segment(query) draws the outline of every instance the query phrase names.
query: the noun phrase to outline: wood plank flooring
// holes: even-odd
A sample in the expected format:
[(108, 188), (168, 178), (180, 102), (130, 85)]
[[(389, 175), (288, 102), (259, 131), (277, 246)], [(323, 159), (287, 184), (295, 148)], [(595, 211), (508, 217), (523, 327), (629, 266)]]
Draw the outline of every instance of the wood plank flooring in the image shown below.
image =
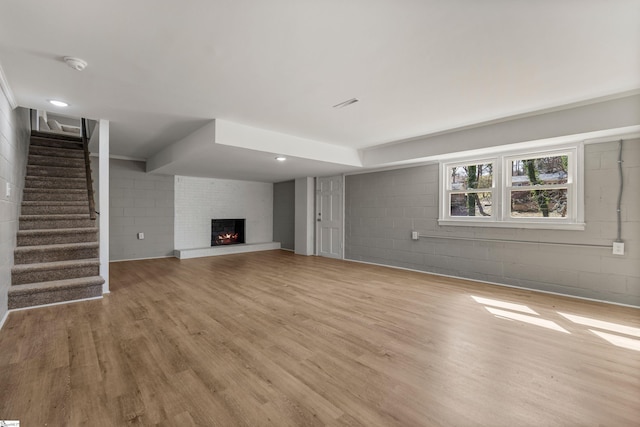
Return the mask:
[[(20, 419), (23, 426), (263, 426), (640, 426), (640, 310), (595, 303), (375, 266), (322, 258), (297, 256), (283, 250), (186, 260), (164, 259), (111, 263), (111, 294), (100, 300), (12, 312), (0, 333), (0, 419)], [(604, 338), (621, 341), (616, 346)]]

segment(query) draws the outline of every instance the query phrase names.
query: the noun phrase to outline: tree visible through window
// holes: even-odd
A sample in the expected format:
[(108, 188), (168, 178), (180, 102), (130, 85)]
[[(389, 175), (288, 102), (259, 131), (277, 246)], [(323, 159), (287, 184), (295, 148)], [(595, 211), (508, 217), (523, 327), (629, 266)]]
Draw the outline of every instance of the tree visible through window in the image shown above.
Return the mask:
[(450, 216), (491, 216), (492, 208), (493, 166), (491, 163), (484, 163), (459, 166), (455, 166), (451, 167), (450, 198)]
[[(510, 216), (515, 217), (566, 217), (567, 210), (568, 155), (511, 160)], [(528, 191), (522, 191), (527, 187)]]

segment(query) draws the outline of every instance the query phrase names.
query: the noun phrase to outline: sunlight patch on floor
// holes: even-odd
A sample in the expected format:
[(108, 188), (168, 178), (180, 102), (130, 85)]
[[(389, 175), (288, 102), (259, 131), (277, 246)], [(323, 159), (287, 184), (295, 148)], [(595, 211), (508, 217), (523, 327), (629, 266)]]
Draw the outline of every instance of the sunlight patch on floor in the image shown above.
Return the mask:
[(538, 317), (531, 316), (504, 310), (498, 309), (491, 307), (485, 307), (485, 309), (491, 313), (496, 316), (519, 321), (542, 327), (553, 330), (565, 333), (570, 334), (570, 332), (563, 328), (555, 322)]
[(474, 296), (471, 296), (477, 303), (490, 306), (503, 308), (515, 311), (537, 315), (539, 314), (525, 305), (517, 304), (499, 300)]
[(638, 328), (622, 325), (617, 323), (602, 321), (596, 319), (559, 312), (558, 314), (575, 323), (596, 328), (633, 336), (640, 338), (640, 328)]
[(621, 336), (600, 331), (589, 329), (589, 331), (602, 338), (612, 344), (616, 346), (625, 348), (637, 351), (640, 351), (640, 340), (635, 339)]
[(587, 317), (558, 312), (559, 315), (577, 324), (605, 330), (610, 332), (597, 331), (593, 329), (589, 329), (590, 332), (616, 346), (633, 350), (640, 351), (640, 340), (630, 337), (636, 337), (640, 338), (640, 328), (623, 325), (618, 323), (603, 321)]

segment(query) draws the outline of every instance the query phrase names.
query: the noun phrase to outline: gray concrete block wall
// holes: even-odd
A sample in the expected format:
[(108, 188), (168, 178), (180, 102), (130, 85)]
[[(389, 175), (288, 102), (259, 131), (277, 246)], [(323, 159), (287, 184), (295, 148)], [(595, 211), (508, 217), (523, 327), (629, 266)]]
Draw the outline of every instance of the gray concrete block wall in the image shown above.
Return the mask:
[[(109, 213), (110, 217), (109, 256), (110, 261), (115, 261), (173, 256), (174, 244), (174, 176), (149, 174), (145, 172), (145, 162), (111, 159), (110, 164)], [(92, 158), (92, 169), (95, 189), (97, 186), (99, 170), (97, 158)], [(136, 235), (142, 231), (145, 236), (144, 240), (139, 240)]]
[(295, 236), (295, 181), (290, 181), (275, 183), (273, 189), (273, 240), (281, 243), (281, 248), (285, 249), (294, 250)]
[(619, 303), (640, 306), (640, 140), (624, 141), (624, 192), (622, 206), (622, 237), (625, 243), (625, 256), (613, 256), (610, 249), (555, 246), (540, 244), (508, 243), (421, 238), (418, 242), (410, 240), (410, 231), (415, 230), (425, 234), (459, 237), (610, 245), (615, 238), (617, 227), (615, 205), (618, 193), (617, 142), (585, 145), (585, 214), (586, 230), (580, 231), (477, 227), (438, 226), (438, 164), (349, 176), (345, 185), (345, 258), (486, 281)]
[[(14, 264), (14, 251), (16, 244), (16, 235), (18, 228), (18, 219), (20, 212), (28, 152), (30, 128), (29, 121), (29, 111), (22, 108), (12, 109), (3, 91), (0, 89), (0, 322), (8, 312), (7, 299), (8, 291), (11, 284), (11, 269)], [(11, 188), (9, 197), (6, 197), (6, 188), (7, 182)]]

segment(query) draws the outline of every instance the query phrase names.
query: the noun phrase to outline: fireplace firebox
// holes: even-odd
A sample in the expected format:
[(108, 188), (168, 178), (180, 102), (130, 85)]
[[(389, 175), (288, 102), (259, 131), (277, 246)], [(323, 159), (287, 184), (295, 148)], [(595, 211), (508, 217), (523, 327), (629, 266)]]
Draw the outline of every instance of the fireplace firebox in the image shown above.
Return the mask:
[(211, 246), (227, 245), (245, 243), (245, 219), (211, 219)]

